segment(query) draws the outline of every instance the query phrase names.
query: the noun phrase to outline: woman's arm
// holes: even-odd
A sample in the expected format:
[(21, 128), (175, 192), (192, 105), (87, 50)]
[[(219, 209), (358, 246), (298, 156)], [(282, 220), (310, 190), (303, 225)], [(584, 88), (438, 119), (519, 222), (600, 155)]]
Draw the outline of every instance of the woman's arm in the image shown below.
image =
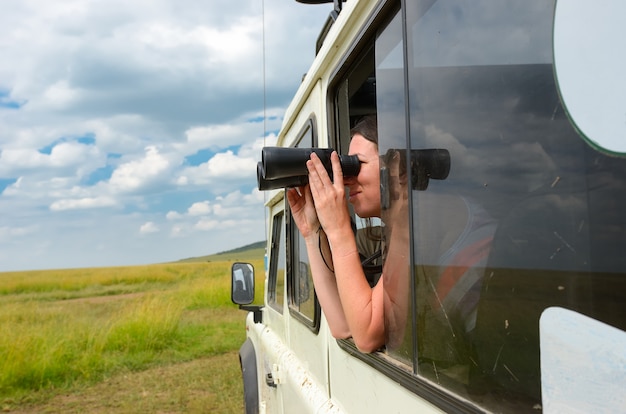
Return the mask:
[[(287, 191), (287, 197), (293, 218), (306, 242), (310, 266), (316, 293), (329, 325), (333, 337), (344, 339), (351, 336), (350, 331), (339, 296), (335, 275), (327, 266), (322, 256), (320, 240), (322, 236), (318, 219), (314, 207), (309, 185), (297, 189), (293, 188)], [(329, 256), (326, 261), (331, 261), (330, 266), (332, 266), (332, 260)], [(327, 243), (325, 239), (322, 243)]]
[(333, 152), (331, 159), (335, 181), (331, 181), (323, 165), (315, 153), (311, 155), (311, 160), (307, 162), (311, 192), (319, 221), (327, 236), (332, 253), (332, 259), (338, 295), (351, 334), (358, 348), (365, 352), (372, 352), (384, 345), (383, 288), (383, 284), (380, 280), (374, 289), (370, 288), (363, 271), (350, 221), (341, 167), (337, 153)]

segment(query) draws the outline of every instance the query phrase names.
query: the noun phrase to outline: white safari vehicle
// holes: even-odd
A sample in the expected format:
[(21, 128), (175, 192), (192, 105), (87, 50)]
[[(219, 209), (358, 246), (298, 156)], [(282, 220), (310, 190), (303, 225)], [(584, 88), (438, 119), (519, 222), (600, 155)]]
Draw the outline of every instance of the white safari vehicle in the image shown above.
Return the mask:
[[(259, 177), (260, 189), (267, 191), (267, 258), (263, 304), (252, 304), (255, 268), (240, 262), (233, 266), (233, 301), (249, 312), (246, 322), (247, 339), (240, 350), (246, 412), (295, 413), (568, 412), (626, 412), (626, 46), (626, 1), (620, 0), (350, 0), (335, 0), (316, 44), (317, 54), (285, 115), (277, 147), (332, 148), (348, 156), (349, 129), (366, 114), (377, 115), (381, 169), (381, 220), (376, 223), (382, 238), (372, 255), (364, 253), (369, 271), (382, 274), (385, 286), (405, 286), (385, 295), (387, 345), (373, 353), (360, 353), (351, 339), (337, 340), (331, 335), (312, 282), (305, 245), (291, 219), (282, 184)], [(399, 247), (385, 241), (390, 214), (402, 214), (407, 243)], [(386, 157), (390, 150), (399, 155), (408, 183), (403, 194)], [(405, 265), (391, 262), (391, 248), (409, 258)], [(408, 200), (409, 209), (393, 209), (401, 198)], [(361, 218), (354, 216), (355, 233), (363, 227)], [(406, 303), (403, 314), (392, 308), (398, 302)], [(397, 272), (384, 272), (392, 263)]]

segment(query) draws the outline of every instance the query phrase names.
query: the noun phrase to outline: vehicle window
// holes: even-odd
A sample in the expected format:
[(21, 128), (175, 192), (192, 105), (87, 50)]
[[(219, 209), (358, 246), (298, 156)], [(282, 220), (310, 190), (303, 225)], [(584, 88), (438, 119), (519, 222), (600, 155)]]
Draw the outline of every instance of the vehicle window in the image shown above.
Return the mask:
[(270, 264), (268, 286), (268, 302), (272, 308), (282, 313), (284, 301), (285, 278), (286, 260), (286, 249), (285, 244), (281, 241), (285, 240), (285, 233), (284, 212), (280, 212), (274, 216), (272, 228), (272, 256), (270, 260)]
[[(315, 330), (319, 328), (319, 306), (316, 299), (312, 277), (309, 264), (305, 241), (290, 217), (288, 230), (292, 244), (289, 251), (290, 279), (288, 287), (289, 293), (289, 301), (290, 313), (303, 322)], [(316, 146), (315, 122), (311, 118), (301, 132), (297, 147), (312, 147)]]
[(377, 114), (381, 171), (382, 237), (386, 346), (382, 352), (362, 354), (348, 341), (338, 341), (342, 348), (395, 379), (404, 386), (447, 410), (484, 409), (496, 412), (538, 412), (541, 408), (539, 317), (551, 305), (570, 309), (621, 329), (626, 330), (626, 254), (626, 158), (597, 152), (582, 139), (561, 103), (554, 76), (552, 42), (555, 1), (502, 0), (425, 0), (401, 3), (407, 8), (386, 20), (378, 19), (375, 27), (358, 40), (332, 85), (337, 148), (348, 148), (350, 126), (367, 112)]
[[(408, 102), (410, 151), (413, 276), (414, 314), (411, 329), (399, 330), (390, 338), (391, 354), (415, 358), (417, 374), (490, 410), (512, 412), (535, 412), (541, 405), (539, 318), (543, 310), (552, 305), (572, 309), (623, 329), (626, 325), (622, 304), (626, 281), (626, 217), (626, 159), (603, 155), (587, 145), (567, 118), (555, 86), (552, 57), (553, 1), (477, 1), (439, 0), (435, 2), (406, 2)], [(449, 174), (443, 181), (432, 178), (446, 158), (427, 151), (442, 148), (449, 152)]]
[[(392, 376), (400, 369), (413, 375), (413, 384), (400, 374), (398, 380), (413, 391), (424, 394), (424, 381), (445, 388), (452, 394), (488, 410), (511, 412), (536, 412), (541, 406), (539, 318), (546, 307), (559, 306), (582, 313), (621, 329), (626, 329), (625, 297), (626, 281), (626, 159), (601, 153), (585, 143), (563, 109), (554, 79), (552, 41), (554, 1), (428, 0), (405, 3), (406, 14), (397, 13), (358, 49), (334, 85), (338, 148), (348, 148), (347, 128), (366, 113), (377, 113), (381, 170), (381, 191), (385, 296), (386, 350), (366, 357), (342, 340), (343, 348)], [(383, 363), (392, 358), (394, 369)]]
[[(298, 232), (298, 236), (293, 238), (295, 244), (290, 262), (293, 267), (293, 271), (289, 274), (293, 275), (292, 283), (290, 291), (290, 309), (294, 315), (297, 315), (302, 321), (311, 326), (315, 325), (317, 310), (317, 303), (315, 295), (313, 282), (308, 259), (305, 240)], [(294, 231), (294, 225), (290, 231)], [(295, 228), (296, 233), (298, 228)]]

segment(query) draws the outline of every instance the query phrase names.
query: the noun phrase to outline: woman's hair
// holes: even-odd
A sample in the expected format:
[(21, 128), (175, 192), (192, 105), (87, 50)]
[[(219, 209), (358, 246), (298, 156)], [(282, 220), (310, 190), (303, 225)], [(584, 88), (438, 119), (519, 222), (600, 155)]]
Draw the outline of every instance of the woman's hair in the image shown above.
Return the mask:
[(355, 134), (360, 134), (369, 141), (374, 142), (378, 147), (377, 118), (375, 114), (371, 114), (365, 116), (358, 120), (354, 127), (350, 131), (350, 135), (351, 139)]

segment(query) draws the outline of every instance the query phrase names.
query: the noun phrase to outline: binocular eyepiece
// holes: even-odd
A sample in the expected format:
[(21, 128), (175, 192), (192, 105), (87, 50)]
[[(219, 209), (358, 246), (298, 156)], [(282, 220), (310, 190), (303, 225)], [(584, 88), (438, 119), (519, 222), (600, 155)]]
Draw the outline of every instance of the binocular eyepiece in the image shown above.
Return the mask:
[[(308, 171), (306, 167), (306, 163), (310, 158), (313, 151), (320, 159), (331, 179), (333, 175), (330, 157), (334, 150), (330, 148), (295, 148), (273, 147), (264, 147), (262, 150), (262, 161), (257, 164), (257, 175), (258, 187), (260, 191), (289, 187), (295, 187), (304, 185), (308, 183)], [(353, 177), (357, 176), (360, 170), (360, 162), (357, 156), (353, 155), (339, 155), (340, 163), (344, 177)]]

